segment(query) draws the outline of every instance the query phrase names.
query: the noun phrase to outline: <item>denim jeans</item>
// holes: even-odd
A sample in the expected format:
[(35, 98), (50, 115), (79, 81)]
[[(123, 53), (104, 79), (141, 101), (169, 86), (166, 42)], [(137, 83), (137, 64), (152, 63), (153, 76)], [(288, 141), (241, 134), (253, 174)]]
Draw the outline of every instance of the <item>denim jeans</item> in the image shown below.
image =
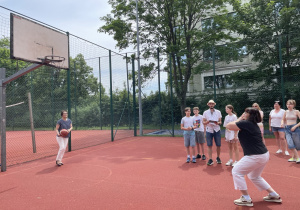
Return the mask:
[(285, 130), (286, 138), (289, 150), (290, 149), (295, 149), (300, 150), (300, 130), (298, 126), (295, 130), (295, 131), (292, 132), (291, 129), (292, 127), (296, 125), (296, 124), (292, 125), (289, 125), (285, 126)]

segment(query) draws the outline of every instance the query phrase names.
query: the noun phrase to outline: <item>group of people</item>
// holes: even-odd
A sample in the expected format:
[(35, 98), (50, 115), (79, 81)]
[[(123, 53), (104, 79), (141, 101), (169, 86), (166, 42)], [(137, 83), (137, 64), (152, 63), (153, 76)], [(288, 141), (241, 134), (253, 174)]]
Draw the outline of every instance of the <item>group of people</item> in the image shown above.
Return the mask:
[[(222, 162), (220, 158), (221, 144), (221, 130), (220, 126), (222, 123), (222, 115), (220, 111), (214, 108), (216, 104), (212, 99), (206, 104), (209, 106), (209, 110), (204, 111), (203, 115), (199, 115), (199, 108), (194, 106), (193, 110), (194, 116), (191, 116), (191, 108), (185, 108), (185, 112), (186, 116), (182, 118), (181, 123), (181, 129), (185, 131), (183, 132), (184, 140), (184, 144), (186, 148), (187, 152), (187, 158), (186, 162), (190, 162), (196, 163), (197, 158), (204, 160), (206, 160), (206, 157), (204, 153), (204, 143), (206, 143), (208, 148), (208, 160), (207, 165), (211, 166), (215, 163), (212, 158), (212, 151), (213, 141), (215, 142), (217, 149), (217, 155), (216, 160), (217, 164), (221, 164)], [(239, 159), (238, 140), (238, 132), (226, 129), (225, 134), (225, 141), (228, 142), (230, 160), (225, 164), (228, 166), (234, 166)], [(225, 127), (230, 122), (237, 120), (237, 116), (232, 105), (226, 105), (226, 113), (228, 114), (225, 118), (223, 126)], [(190, 152), (190, 146), (192, 149), (192, 157), (191, 159)], [(195, 146), (197, 146), (197, 154), (196, 156)], [(235, 161), (233, 161), (233, 152), (235, 157)]]
[[(234, 166), (232, 172), (235, 189), (241, 191), (242, 196), (233, 202), (237, 205), (248, 206), (253, 206), (252, 200), (248, 193), (246, 182), (244, 176), (246, 175), (259, 190), (266, 190), (269, 194), (263, 198), (264, 201), (271, 202), (281, 203), (282, 199), (279, 195), (261, 176), (264, 168), (269, 160), (269, 151), (265, 145), (263, 121), (263, 113), (258, 104), (254, 103), (252, 107), (246, 108), (243, 114), (238, 118), (232, 105), (227, 105), (225, 108), (227, 115), (225, 118), (223, 126), (226, 127), (225, 136), (225, 140), (228, 144), (229, 148), (229, 161), (225, 164), (228, 166)], [(203, 112), (203, 116), (200, 115), (198, 106), (193, 108), (194, 116), (191, 116), (191, 108), (187, 107), (185, 111), (186, 116), (181, 119), (181, 129), (184, 130), (184, 142), (187, 152), (187, 162), (191, 161), (190, 152), (190, 147), (192, 147), (192, 162), (196, 164), (196, 158), (201, 158), (200, 152), (198, 144), (202, 146), (202, 159), (205, 159), (204, 151), (205, 135), (208, 148), (208, 153), (209, 159), (206, 165), (213, 166), (212, 152), (213, 138), (217, 148), (217, 152), (216, 163), (222, 164), (220, 157), (221, 137), (220, 125), (222, 124), (222, 116), (220, 111), (214, 108), (216, 104), (212, 99), (207, 104), (209, 109)], [(276, 153), (282, 153), (284, 149), (284, 154), (289, 156), (285, 142), (287, 141), (288, 148), (292, 151), (292, 157), (287, 161), (292, 162), (300, 163), (298, 152), (300, 144), (299, 140), (300, 134), (299, 124), (296, 119), (300, 118), (300, 112), (295, 109), (296, 104), (295, 100), (287, 100), (287, 110), (280, 109), (281, 105), (280, 101), (275, 101), (274, 108), (270, 113), (269, 118), (270, 131), (273, 131), (279, 148)], [(244, 153), (243, 157), (239, 159), (238, 143), (240, 143)], [(197, 145), (198, 155), (195, 155), (195, 145)], [(235, 161), (233, 161), (233, 152), (235, 156)]]

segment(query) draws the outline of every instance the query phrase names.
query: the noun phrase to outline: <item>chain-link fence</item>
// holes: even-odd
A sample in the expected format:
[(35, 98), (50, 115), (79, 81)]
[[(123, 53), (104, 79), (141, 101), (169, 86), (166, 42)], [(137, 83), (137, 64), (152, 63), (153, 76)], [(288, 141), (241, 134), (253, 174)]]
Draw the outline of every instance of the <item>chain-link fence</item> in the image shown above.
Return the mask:
[[(188, 97), (195, 99), (195, 104), (199, 106), (202, 111), (207, 109), (206, 103), (210, 99), (214, 99), (217, 103), (216, 107), (222, 111), (223, 116), (226, 116), (225, 107), (228, 104), (232, 104), (239, 115), (243, 113), (244, 109), (257, 102), (264, 113), (264, 117), (265, 127), (268, 127), (269, 112), (273, 109), (274, 101), (281, 101), (283, 110), (285, 107), (285, 102), (290, 99), (298, 100), (299, 96), (300, 70), (299, 64), (300, 60), (298, 49), (300, 41), (295, 34), (289, 34), (287, 35), (272, 36), (272, 42), (264, 40), (259, 40), (242, 41), (234, 43), (228, 43), (214, 46), (204, 52), (204, 57), (203, 62), (208, 64), (208, 68), (198, 75), (194, 76), (189, 85), (189, 90)], [(265, 47), (266, 51), (257, 51)], [(296, 109), (300, 108), (298, 103)]]
[[(131, 77), (132, 71), (131, 59), (126, 57), (126, 54), (120, 54), (104, 48), (94, 43), (71, 34), (66, 33), (69, 38), (69, 46), (70, 60), (69, 70), (60, 69), (49, 66), (43, 66), (7, 84), (6, 89), (6, 163), (7, 166), (57, 154), (58, 147), (55, 138), (56, 122), (61, 118), (60, 114), (61, 110), (67, 110), (72, 121), (73, 127), (69, 141), (69, 151), (134, 136), (133, 125), (133, 86)], [(31, 63), (10, 58), (10, 10), (0, 9), (0, 54), (1, 58), (0, 68), (6, 70), (6, 78), (31, 65)], [(31, 129), (29, 104), (32, 104), (33, 129)]]
[[(207, 102), (213, 98), (225, 118), (225, 107), (228, 103), (233, 105), (238, 115), (242, 114), (244, 109), (250, 106), (256, 101), (264, 112), (264, 125), (268, 128), (268, 114), (273, 108), (274, 100), (280, 100), (284, 104), (289, 98), (298, 99), (300, 95), (299, 86), (300, 81), (299, 68), (299, 49), (300, 41), (297, 34), (279, 35), (266, 42), (262, 40), (250, 40), (231, 43), (220, 43), (202, 50), (203, 57), (193, 68), (198, 70), (189, 69), (186, 55), (180, 56), (173, 52), (168, 52), (161, 49), (154, 49), (151, 55), (140, 58), (141, 80), (141, 89), (138, 88), (138, 60), (131, 54), (121, 54), (114, 52), (82, 38), (69, 34), (70, 60), (69, 70), (60, 69), (44, 66), (9, 83), (6, 90), (7, 166), (56, 154), (58, 148), (55, 138), (55, 127), (61, 110), (68, 110), (74, 127), (69, 144), (69, 149), (78, 149), (128, 137), (139, 135), (140, 130), (146, 135), (172, 136), (181, 134), (180, 127), (183, 105), (192, 107), (199, 106), (201, 115), (207, 108)], [(0, 9), (0, 68), (5, 68), (7, 77), (18, 71), (30, 65), (30, 63), (10, 59), (10, 25), (9, 10)], [(31, 130), (29, 104), (29, 92), (31, 97), (35, 135), (36, 152), (34, 152)], [(191, 71), (192, 75), (186, 82), (184, 76), (180, 77), (178, 69), (178, 63), (176, 59), (180, 59), (182, 72)], [(141, 94), (142, 120), (139, 125), (139, 94)], [(186, 92), (179, 90), (187, 88)], [(173, 78), (182, 78), (177, 80)]]

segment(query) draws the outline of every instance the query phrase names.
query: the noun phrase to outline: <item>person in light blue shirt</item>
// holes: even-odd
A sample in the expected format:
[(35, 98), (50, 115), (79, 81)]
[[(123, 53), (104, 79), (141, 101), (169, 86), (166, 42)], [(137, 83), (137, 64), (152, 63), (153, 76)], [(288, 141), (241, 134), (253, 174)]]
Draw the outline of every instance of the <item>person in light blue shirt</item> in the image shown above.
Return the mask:
[(196, 128), (196, 123), (193, 117), (189, 116), (191, 115), (191, 108), (186, 106), (185, 111), (186, 116), (182, 118), (181, 123), (181, 129), (185, 131), (183, 132), (184, 140), (184, 144), (186, 148), (187, 154), (187, 158), (186, 162), (189, 163), (191, 159), (190, 156), (190, 147), (192, 147), (192, 154), (193, 152), (192, 161), (194, 163), (196, 163), (195, 150), (195, 133), (194, 129)]

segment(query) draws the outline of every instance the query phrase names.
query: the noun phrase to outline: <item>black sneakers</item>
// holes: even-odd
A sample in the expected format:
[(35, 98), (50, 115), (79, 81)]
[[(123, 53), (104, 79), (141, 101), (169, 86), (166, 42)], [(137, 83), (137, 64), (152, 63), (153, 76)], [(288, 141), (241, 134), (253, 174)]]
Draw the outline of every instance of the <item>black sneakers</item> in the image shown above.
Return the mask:
[(209, 159), (207, 163), (207, 165), (211, 166), (212, 164), (213, 166), (213, 160), (211, 159)]
[(198, 153), (196, 157), (197, 159), (201, 158), (201, 155), (199, 154)]
[(202, 158), (202, 160), (206, 160), (206, 157), (203, 153)]
[(218, 156), (216, 159), (217, 164), (221, 164), (222, 162), (220, 158)]

